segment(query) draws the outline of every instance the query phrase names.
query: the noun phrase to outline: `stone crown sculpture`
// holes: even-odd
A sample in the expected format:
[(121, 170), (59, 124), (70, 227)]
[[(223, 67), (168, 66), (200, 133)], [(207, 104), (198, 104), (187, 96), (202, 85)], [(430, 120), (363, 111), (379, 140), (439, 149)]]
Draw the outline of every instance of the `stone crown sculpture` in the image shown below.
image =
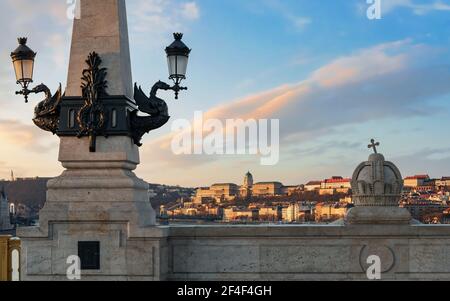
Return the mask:
[(409, 224), (411, 221), (411, 216), (407, 209), (398, 207), (403, 187), (403, 182), (401, 174), (399, 170), (392, 162), (386, 161), (383, 155), (378, 153), (376, 147), (381, 144), (372, 139), (369, 148), (373, 148), (374, 153), (369, 156), (368, 160), (358, 165), (353, 174), (351, 183), (352, 189), (352, 198), (355, 206), (348, 211), (345, 218), (345, 222), (349, 224)]
[(361, 163), (356, 169), (353, 175), (351, 184), (353, 193), (353, 199), (355, 206), (393, 206), (398, 207), (398, 205), (403, 187), (403, 182), (401, 174), (397, 167), (392, 163), (385, 160), (383, 155), (378, 153), (374, 154), (371, 154), (368, 161)]

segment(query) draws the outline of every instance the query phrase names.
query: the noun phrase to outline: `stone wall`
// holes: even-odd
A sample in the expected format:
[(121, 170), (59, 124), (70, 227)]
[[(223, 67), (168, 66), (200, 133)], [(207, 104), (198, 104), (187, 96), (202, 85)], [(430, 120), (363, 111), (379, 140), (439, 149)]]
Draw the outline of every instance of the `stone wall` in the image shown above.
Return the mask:
[(450, 226), (399, 225), (309, 226), (192, 226), (170, 228), (168, 240), (168, 253), (167, 280), (366, 280), (367, 258), (371, 255), (377, 255), (381, 258), (382, 280), (450, 280)]
[(22, 247), (22, 280), (66, 280), (66, 257), (71, 254), (76, 254), (76, 240), (84, 238), (81, 232), (88, 238), (92, 238), (92, 232), (102, 243), (101, 260), (103, 268), (99, 271), (90, 271), (82, 274), (82, 280), (303, 280), (366, 280), (367, 257), (374, 254), (381, 258), (382, 280), (450, 280), (450, 226), (408, 225), (334, 225), (320, 226), (314, 225), (278, 226), (184, 226), (150, 227), (128, 237), (126, 225), (117, 224), (114, 232), (106, 226), (102, 237), (98, 236), (97, 225), (91, 231), (87, 222), (83, 228), (77, 228), (76, 236), (66, 225), (59, 224), (51, 227), (52, 238), (35, 238)]

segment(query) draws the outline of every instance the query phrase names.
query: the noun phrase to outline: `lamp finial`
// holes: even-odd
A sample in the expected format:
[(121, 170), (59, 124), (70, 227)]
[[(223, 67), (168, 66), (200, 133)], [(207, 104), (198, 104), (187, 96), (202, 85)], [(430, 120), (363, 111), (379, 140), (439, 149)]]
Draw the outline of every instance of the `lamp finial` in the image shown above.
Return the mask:
[(22, 45), (26, 45), (27, 41), (27, 38), (25, 37), (19, 37), (18, 40), (19, 44)]
[(180, 41), (181, 41), (182, 37), (183, 37), (183, 33), (175, 33), (173, 34), (175, 39), (175, 40)]

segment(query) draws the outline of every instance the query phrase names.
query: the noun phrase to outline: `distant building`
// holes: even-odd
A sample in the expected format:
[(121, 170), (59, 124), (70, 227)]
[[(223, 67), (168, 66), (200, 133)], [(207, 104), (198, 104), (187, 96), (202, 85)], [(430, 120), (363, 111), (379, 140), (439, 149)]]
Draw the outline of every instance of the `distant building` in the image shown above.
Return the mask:
[(337, 220), (344, 217), (348, 210), (354, 206), (351, 204), (340, 204), (342, 203), (334, 204), (318, 203), (315, 208), (315, 219), (317, 222), (326, 221), (332, 221)]
[(283, 184), (279, 182), (260, 182), (255, 184), (254, 183), (252, 190), (252, 195), (256, 197), (273, 196), (277, 196), (282, 195), (282, 192)]
[(226, 201), (231, 201), (235, 199), (239, 194), (239, 188), (236, 184), (230, 183), (223, 183), (221, 184), (214, 184), (210, 187), (206, 187), (198, 188), (196, 193), (195, 200), (196, 203), (201, 203), (205, 199), (213, 199), (219, 202)]
[(351, 179), (349, 178), (345, 178), (338, 176), (334, 176), (334, 177), (327, 179), (326, 179), (321, 182), (320, 191), (319, 190), (320, 195), (332, 195), (336, 193), (349, 193), (351, 188)]
[(194, 203), (198, 204), (202, 204), (204, 200), (208, 200), (215, 199), (215, 192), (208, 187), (199, 187), (201, 188), (197, 188), (195, 197), (194, 198)]
[(284, 186), (282, 189), (282, 194), (290, 196), (295, 194), (304, 190), (304, 186), (302, 185), (298, 185), (296, 186)]
[(227, 222), (234, 221), (257, 221), (259, 218), (259, 209), (241, 209), (233, 207), (234, 208), (227, 208), (223, 210), (223, 220)]
[(306, 184), (305, 185), (304, 187), (306, 191), (312, 191), (319, 190), (321, 187), (322, 181), (311, 181)]
[(405, 178), (404, 181), (404, 187), (413, 188), (419, 187), (420, 186), (424, 186), (425, 183), (430, 180), (430, 177), (427, 175), (416, 175), (414, 176), (410, 176)]
[(277, 206), (275, 207), (263, 207), (259, 208), (259, 213), (258, 211), (260, 221), (264, 220), (265, 221), (278, 221), (282, 220), (282, 207)]
[(282, 220), (285, 222), (297, 222), (299, 219), (300, 209), (300, 205), (298, 204), (292, 204), (282, 209)]
[(450, 207), (448, 206), (442, 202), (432, 202), (424, 200), (418, 200), (416, 201), (411, 201), (407, 203), (401, 204), (400, 207), (406, 208), (411, 214), (413, 218), (418, 220), (422, 220), (426, 215), (434, 213), (441, 213), (448, 209)]
[(414, 190), (420, 192), (434, 192), (436, 189), (435, 180), (432, 180), (425, 182), (424, 185), (418, 186), (415, 187)]
[(242, 187), (232, 183), (214, 184), (209, 187), (203, 187), (197, 188), (194, 200), (195, 204), (200, 204), (208, 200), (214, 200), (218, 202), (227, 201), (232, 201), (238, 197), (245, 198), (252, 196), (257, 197), (267, 197), (287, 195), (291, 195), (303, 188), (300, 186), (285, 186), (279, 182), (261, 182), (255, 183), (251, 173), (248, 171), (244, 178)]
[(304, 191), (318, 191), (320, 195), (332, 195), (336, 193), (341, 193), (348, 194), (351, 189), (351, 179), (347, 178), (344, 178), (340, 176), (335, 176), (328, 179), (325, 179), (321, 181), (310, 181), (304, 185)]
[(313, 212), (312, 208), (308, 206), (304, 206), (298, 203), (293, 203), (295, 204), (291, 204), (287, 207), (282, 208), (282, 221), (287, 223), (298, 222), (305, 222), (308, 215), (310, 217)]
[(435, 184), (436, 188), (441, 189), (446, 189), (450, 188), (450, 177), (442, 177), (442, 178), (435, 181)]
[(334, 176), (334, 177), (327, 179), (323, 180), (321, 184), (321, 189), (336, 189), (351, 188), (351, 183), (350, 185), (351, 179), (349, 178), (345, 178), (338, 176)]

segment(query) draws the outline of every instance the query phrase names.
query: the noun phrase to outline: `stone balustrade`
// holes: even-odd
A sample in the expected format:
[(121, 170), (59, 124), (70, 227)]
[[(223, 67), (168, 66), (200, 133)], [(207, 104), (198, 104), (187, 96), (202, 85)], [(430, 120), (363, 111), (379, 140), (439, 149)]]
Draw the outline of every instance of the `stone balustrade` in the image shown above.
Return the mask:
[(169, 229), (167, 252), (167, 271), (165, 279), (174, 280), (348, 280), (367, 280), (368, 256), (377, 255), (381, 261), (381, 280), (450, 280), (450, 225), (385, 225), (308, 225), (240, 226), (174, 226)]
[[(379, 256), (381, 263), (381, 280), (450, 280), (450, 225), (394, 224), (364, 225), (360, 224), (343, 224), (341, 225), (307, 225), (211, 226), (178, 225), (149, 227), (144, 231), (126, 239), (127, 225), (119, 226), (115, 235), (100, 239), (101, 249), (101, 269), (93, 271), (81, 271), (81, 280), (182, 280), (368, 280), (367, 272), (369, 256)], [(67, 280), (66, 271), (69, 266), (66, 262), (68, 254), (76, 254), (76, 241), (70, 239), (66, 241), (56, 225), (54, 234), (58, 232), (62, 243), (73, 246), (73, 251), (62, 252), (58, 246), (46, 247), (52, 244), (46, 237), (35, 241), (35, 247), (28, 246), (28, 250), (23, 249), (29, 258), (22, 258), (22, 272), (25, 280)]]

